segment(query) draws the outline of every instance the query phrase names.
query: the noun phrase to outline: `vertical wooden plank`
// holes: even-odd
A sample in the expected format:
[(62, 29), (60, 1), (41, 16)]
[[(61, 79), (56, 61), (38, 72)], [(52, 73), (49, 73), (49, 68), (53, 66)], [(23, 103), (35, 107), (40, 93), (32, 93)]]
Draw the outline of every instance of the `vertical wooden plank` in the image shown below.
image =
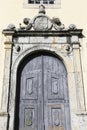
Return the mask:
[(20, 96), (19, 113), (19, 119), (20, 117), (19, 124), (19, 130), (30, 130), (28, 129), (33, 130), (41, 130), (42, 128), (42, 105), (43, 107), (42, 102), (42, 56), (35, 56), (27, 62), (23, 68), (21, 76), (21, 87)]
[[(44, 73), (44, 114), (45, 126), (46, 130), (50, 129), (53, 130), (70, 130), (70, 118), (69, 111), (68, 92), (68, 88), (66, 72), (65, 66), (63, 65), (62, 61), (61, 61), (55, 57), (54, 57), (50, 55), (44, 55), (44, 71), (43, 69)], [(57, 112), (59, 116), (59, 118), (58, 119)], [(66, 104), (66, 101), (68, 105), (64, 105)]]

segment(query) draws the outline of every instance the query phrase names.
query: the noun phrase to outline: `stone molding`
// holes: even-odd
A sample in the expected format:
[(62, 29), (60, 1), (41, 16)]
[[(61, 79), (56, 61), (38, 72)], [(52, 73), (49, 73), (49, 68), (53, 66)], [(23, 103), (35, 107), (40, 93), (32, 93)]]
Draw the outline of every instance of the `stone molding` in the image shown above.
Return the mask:
[(0, 112), (0, 117), (8, 116), (8, 113), (4, 112)]
[[(82, 33), (83, 30), (81, 29), (73, 30), (69, 30), (55, 31), (38, 31), (28, 30), (30, 31), (26, 30), (15, 30), (11, 31), (13, 30), (4, 29), (2, 33), (5, 35), (9, 35), (8, 36), (10, 35), (14, 37), (15, 36), (56, 36), (65, 37), (63, 36), (67, 37), (76, 36), (79, 38), (83, 38), (84, 37)], [(73, 43), (75, 43), (74, 41)]]

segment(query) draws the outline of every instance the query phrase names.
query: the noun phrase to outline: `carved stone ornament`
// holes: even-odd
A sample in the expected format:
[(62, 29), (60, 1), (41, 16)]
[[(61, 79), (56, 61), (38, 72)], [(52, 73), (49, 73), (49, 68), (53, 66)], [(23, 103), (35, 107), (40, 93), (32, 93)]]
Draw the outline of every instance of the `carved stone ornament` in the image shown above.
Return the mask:
[(25, 18), (23, 21), (24, 24), (26, 25), (25, 30), (29, 30), (33, 27), (34, 30), (39, 31), (47, 31), (52, 29), (52, 27), (56, 30), (60, 30), (64, 29), (63, 23), (62, 25), (60, 21), (58, 18), (52, 19), (51, 19), (47, 16), (44, 14), (46, 13), (45, 10), (45, 6), (44, 5), (40, 5), (39, 8), (39, 12), (38, 16), (37, 16), (32, 20), (28, 19), (30, 18)]
[[(52, 26), (53, 26), (52, 22), (50, 18), (47, 18), (49, 17), (45, 15), (45, 6), (41, 5), (39, 7), (39, 12), (38, 16), (35, 17), (32, 21), (32, 25), (33, 29), (37, 31), (46, 31), (51, 30)], [(30, 26), (31, 24), (31, 23), (29, 24), (27, 25)]]
[(55, 16), (52, 20), (53, 25), (54, 29), (58, 30), (59, 31), (64, 29), (65, 28), (64, 24), (62, 24), (59, 18), (55, 18)]
[(37, 17), (34, 19), (34, 24), (33, 28), (38, 31), (46, 31), (51, 29), (52, 27), (52, 23), (50, 19), (46, 16), (41, 15)]
[(15, 30), (15, 28), (16, 28), (14, 24), (9, 24), (7, 28), (9, 30)]
[(32, 24), (30, 19), (28, 18), (24, 18), (23, 21), (24, 24), (26, 25), (25, 30), (30, 30), (32, 28)]
[(77, 25), (71, 24), (69, 26), (69, 30), (76, 30), (77, 29), (76, 26)]
[(32, 30), (39, 31), (45, 31), (54, 30), (59, 31), (66, 30), (77, 30), (76, 26), (73, 24), (71, 24), (68, 28), (68, 29), (65, 28), (64, 24), (62, 24), (59, 18), (55, 18), (54, 16), (51, 20), (48, 16), (46, 16), (45, 6), (44, 5), (40, 5), (39, 7), (39, 11), (37, 12), (40, 13), (31, 20), (30, 18), (25, 18), (24, 17), (23, 22), (25, 26), (22, 26), (21, 22), (19, 25), (19, 28), (17, 29), (14, 24), (9, 24), (7, 28), (7, 30), (21, 31), (25, 30), (24, 31)]

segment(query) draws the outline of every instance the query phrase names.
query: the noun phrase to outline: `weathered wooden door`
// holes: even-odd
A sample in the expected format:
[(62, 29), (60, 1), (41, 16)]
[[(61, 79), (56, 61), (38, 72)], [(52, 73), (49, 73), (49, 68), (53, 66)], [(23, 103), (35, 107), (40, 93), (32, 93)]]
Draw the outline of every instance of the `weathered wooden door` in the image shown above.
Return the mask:
[(70, 122), (69, 107), (68, 92), (67, 77), (67, 73), (62, 61), (57, 58), (56, 57), (49, 54), (43, 54), (43, 53), (36, 56), (33, 56), (33, 58), (27, 62), (23, 68), (21, 73), (20, 84), (20, 90), (19, 109), (19, 130), (70, 130)]

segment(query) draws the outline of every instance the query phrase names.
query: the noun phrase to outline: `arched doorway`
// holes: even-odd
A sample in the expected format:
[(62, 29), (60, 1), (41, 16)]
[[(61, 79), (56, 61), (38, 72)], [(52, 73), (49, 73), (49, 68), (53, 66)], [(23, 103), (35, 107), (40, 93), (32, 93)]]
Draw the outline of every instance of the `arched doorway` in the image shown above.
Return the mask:
[(70, 130), (70, 124), (69, 105), (68, 89), (67, 78), (67, 72), (65, 67), (62, 61), (57, 56), (47, 52), (41, 52), (37, 53), (33, 53), (32, 55), (26, 57), (26, 58), (21, 64), (19, 67), (18, 71), (17, 80), (16, 102), (15, 121), (14, 130)]

